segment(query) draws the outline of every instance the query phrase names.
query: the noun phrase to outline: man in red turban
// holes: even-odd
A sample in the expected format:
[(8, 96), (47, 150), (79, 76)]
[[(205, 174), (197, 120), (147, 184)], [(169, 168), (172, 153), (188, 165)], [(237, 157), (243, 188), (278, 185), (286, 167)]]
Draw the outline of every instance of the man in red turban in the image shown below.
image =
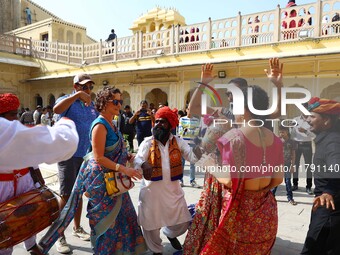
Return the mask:
[(167, 119), (171, 127), (171, 129), (176, 128), (179, 123), (178, 116), (178, 111), (175, 107), (172, 111), (168, 106), (164, 106), (164, 107), (159, 108), (156, 113), (155, 116), (156, 120), (158, 118), (162, 118)]
[(301, 254), (340, 254), (340, 244), (337, 239), (340, 235), (340, 174), (339, 170), (340, 162), (340, 123), (339, 119), (340, 113), (340, 103), (336, 101), (327, 99), (322, 99), (314, 96), (308, 103), (308, 110), (312, 113), (308, 118), (308, 123), (312, 126), (310, 130), (316, 134), (315, 143), (315, 152), (313, 160), (315, 190), (314, 191), (315, 197), (311, 216), (311, 220), (304, 247)]
[(163, 248), (160, 237), (160, 229), (162, 228), (163, 233), (167, 236), (173, 247), (178, 250), (183, 249), (177, 237), (185, 233), (192, 218), (188, 210), (183, 191), (179, 181), (183, 176), (182, 157), (186, 160), (195, 163), (201, 156), (198, 150), (193, 149), (181, 138), (171, 134), (171, 129), (176, 128), (178, 122), (177, 109), (171, 109), (165, 106), (159, 109), (155, 115), (155, 125), (153, 129), (153, 136), (145, 138), (139, 147), (138, 152), (135, 158), (135, 167), (143, 170), (143, 177), (139, 198), (139, 206), (138, 221), (143, 228), (144, 237), (149, 248), (154, 254), (162, 254)]
[(20, 104), (19, 100), (17, 96), (11, 93), (7, 93), (3, 94), (0, 94), (0, 117), (3, 117), (11, 121), (13, 120), (17, 120), (18, 118), (18, 109), (20, 105)]

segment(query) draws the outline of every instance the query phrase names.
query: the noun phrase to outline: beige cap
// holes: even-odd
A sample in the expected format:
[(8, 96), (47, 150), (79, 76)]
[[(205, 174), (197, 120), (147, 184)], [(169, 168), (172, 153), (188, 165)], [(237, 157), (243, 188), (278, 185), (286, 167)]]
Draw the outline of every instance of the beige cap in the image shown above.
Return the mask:
[(87, 83), (88, 82), (93, 82), (91, 83), (95, 84), (92, 80), (90, 76), (88, 74), (84, 73), (79, 73), (81, 74), (78, 74), (74, 77), (73, 82), (75, 84), (79, 84), (83, 85)]

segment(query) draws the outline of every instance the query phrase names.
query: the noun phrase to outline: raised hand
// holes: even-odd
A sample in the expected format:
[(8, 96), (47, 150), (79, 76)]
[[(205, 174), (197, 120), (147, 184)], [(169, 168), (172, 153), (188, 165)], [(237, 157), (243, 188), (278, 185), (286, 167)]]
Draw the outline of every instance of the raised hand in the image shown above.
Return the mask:
[(90, 95), (83, 91), (78, 91), (77, 93), (79, 100), (81, 100), (85, 105), (86, 106), (90, 106), (91, 102), (91, 97)]
[(264, 69), (264, 71), (269, 79), (277, 88), (281, 88), (283, 85), (283, 81), (282, 83), (283, 77), (283, 63), (280, 64), (279, 58), (270, 58), (269, 61), (270, 70), (268, 72), (268, 69)]
[(205, 84), (207, 84), (211, 82), (216, 76), (217, 75), (213, 76), (213, 64), (204, 64), (206, 65), (202, 65), (201, 70), (201, 82)]

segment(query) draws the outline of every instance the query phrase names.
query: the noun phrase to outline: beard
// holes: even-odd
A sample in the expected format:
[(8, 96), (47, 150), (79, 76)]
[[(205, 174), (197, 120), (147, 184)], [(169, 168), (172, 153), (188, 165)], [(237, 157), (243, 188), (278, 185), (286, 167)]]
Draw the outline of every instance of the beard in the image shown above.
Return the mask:
[(163, 141), (168, 137), (170, 133), (170, 129), (166, 129), (162, 127), (156, 127), (158, 128), (153, 128), (152, 132), (155, 139), (159, 141)]

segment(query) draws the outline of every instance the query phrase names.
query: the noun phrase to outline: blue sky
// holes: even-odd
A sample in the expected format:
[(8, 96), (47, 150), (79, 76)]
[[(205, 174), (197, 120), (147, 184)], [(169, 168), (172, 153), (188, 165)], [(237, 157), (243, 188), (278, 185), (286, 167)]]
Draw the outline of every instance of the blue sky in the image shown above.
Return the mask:
[[(268, 0), (213, 0), (206, 1), (188, 0), (32, 0), (36, 3), (63, 19), (70, 22), (86, 27), (88, 35), (97, 40), (101, 39), (105, 40), (108, 36), (112, 28), (114, 28), (118, 37), (129, 36), (133, 34), (129, 29), (138, 17), (157, 6), (164, 7), (175, 7), (185, 18), (187, 25), (206, 21), (210, 16), (213, 20), (237, 16), (238, 10), (243, 14), (259, 12), (274, 9), (279, 3), (283, 8), (287, 4), (288, 0), (280, 0), (276, 1)], [(303, 4), (315, 2), (317, 0), (296, 0), (296, 4)]]

